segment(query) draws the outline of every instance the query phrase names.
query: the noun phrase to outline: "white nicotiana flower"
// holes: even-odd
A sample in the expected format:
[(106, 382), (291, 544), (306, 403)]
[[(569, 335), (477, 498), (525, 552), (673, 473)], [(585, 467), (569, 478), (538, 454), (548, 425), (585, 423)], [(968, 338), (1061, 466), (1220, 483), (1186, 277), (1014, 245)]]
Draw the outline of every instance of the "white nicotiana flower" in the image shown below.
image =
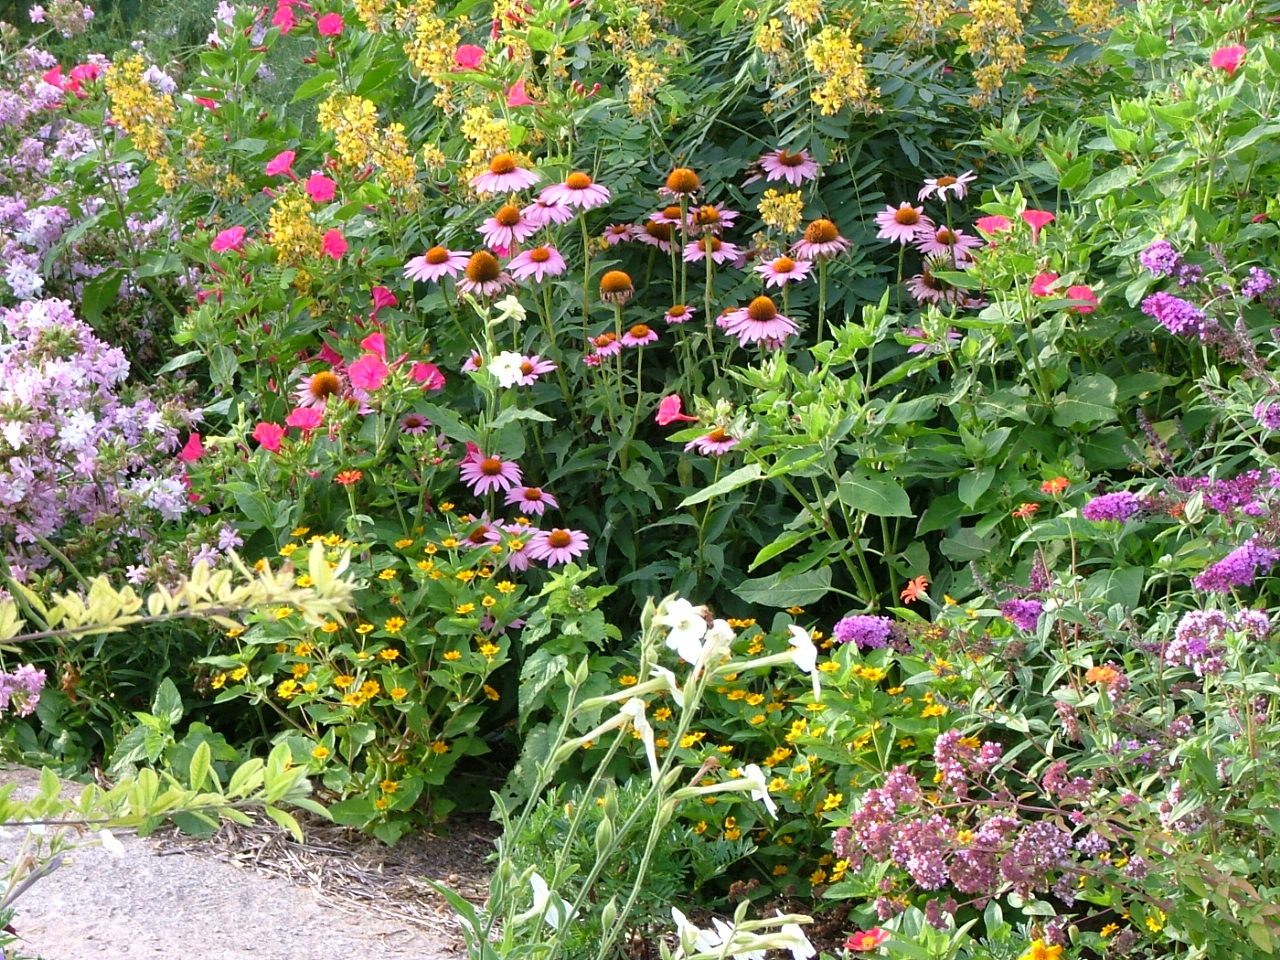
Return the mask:
[(676, 957), (683, 957), (695, 954), (710, 952), (717, 944), (717, 940), (714, 934), (709, 931), (704, 930), (689, 922), (684, 914), (677, 907), (672, 907), (672, 915), (675, 922), (680, 944)]
[(769, 793), (767, 781), (761, 768), (755, 763), (745, 765), (743, 769), (744, 776), (742, 780), (750, 786), (752, 798), (764, 804), (771, 817), (777, 820), (777, 810), (776, 805)]
[(749, 935), (741, 933), (733, 926), (718, 918), (713, 918), (713, 924), (716, 929), (717, 942), (713, 943), (713, 949), (719, 952), (721, 956), (728, 955), (737, 960), (765, 960), (766, 949), (750, 949), (759, 939)]
[(666, 601), (661, 611), (653, 618), (656, 624), (667, 627), (669, 632), (665, 642), (667, 647), (677, 653), (682, 659), (691, 664), (698, 664), (703, 657), (703, 647), (702, 640), (708, 630), (702, 607), (696, 606), (681, 597)]
[(521, 367), (524, 358), (519, 354), (513, 351), (503, 351), (495, 356), (484, 368), (496, 379), (503, 388), (510, 388), (516, 385), (523, 374)]
[(530, 910), (514, 918), (512, 922), (517, 924), (535, 918), (542, 918), (554, 929), (559, 929), (561, 923), (572, 919), (574, 915), (571, 904), (559, 897), (559, 903), (555, 904), (550, 890), (545, 880), (535, 871), (530, 875), (529, 880), (534, 896), (533, 906)]
[(817, 649), (813, 643), (808, 631), (803, 628), (793, 624), (787, 628), (791, 636), (793, 647), (791, 654), (794, 663), (801, 671), (811, 674), (815, 701), (820, 699), (820, 682), (816, 667)]
[(644, 743), (653, 781), (656, 785), (659, 777), (659, 767), (656, 755), (656, 746), (653, 728), (647, 720), (645, 702), (637, 697), (633, 697), (624, 703), (620, 712), (632, 725)]
[(119, 839), (115, 837), (109, 829), (103, 829), (99, 831), (99, 840), (103, 849), (114, 856), (125, 856), (125, 848)]
[(818, 953), (799, 925), (795, 923), (784, 923), (777, 934), (779, 949), (786, 949), (791, 953), (793, 960), (810, 960)]
[(526, 310), (515, 295), (509, 294), (494, 303), (499, 312), (492, 322), (497, 323), (505, 322), (514, 318), (517, 322), (524, 322), (527, 317)]

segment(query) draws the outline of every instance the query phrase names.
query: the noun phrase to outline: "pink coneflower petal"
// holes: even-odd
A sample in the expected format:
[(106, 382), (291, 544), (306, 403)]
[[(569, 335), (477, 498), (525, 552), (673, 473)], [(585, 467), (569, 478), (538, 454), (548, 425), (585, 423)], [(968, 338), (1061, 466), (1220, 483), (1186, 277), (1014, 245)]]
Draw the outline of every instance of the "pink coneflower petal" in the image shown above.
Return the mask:
[(694, 234), (702, 234), (711, 233), (719, 235), (727, 228), (731, 227), (740, 212), (725, 208), (723, 204), (716, 204), (694, 208), (689, 211), (690, 227)]
[(591, 339), (591, 344), (595, 349), (595, 354), (602, 357), (609, 356), (621, 353), (622, 349), (622, 343), (613, 332), (607, 332)]
[(563, 257), (554, 247), (544, 245), (524, 251), (509, 262), (508, 267), (514, 279), (521, 280), (532, 278), (538, 282), (550, 277), (558, 276), (566, 270), (566, 263)]
[(558, 204), (552, 203), (540, 197), (521, 210), (521, 216), (531, 223), (539, 227), (563, 224), (574, 218), (575, 212), (572, 208)]
[(840, 235), (838, 228), (831, 220), (824, 218), (817, 218), (807, 225), (802, 239), (793, 245), (792, 252), (796, 259), (808, 261), (830, 258), (841, 254), (853, 246), (849, 240)]
[(511, 155), (503, 153), (493, 158), (488, 170), (472, 179), (469, 184), (478, 192), (503, 193), (521, 190), (532, 185), (538, 181), (538, 175), (534, 172), (520, 167)]
[(875, 222), (880, 228), (876, 237), (905, 245), (912, 243), (922, 231), (932, 231), (934, 226), (931, 220), (924, 215), (923, 208), (914, 206), (905, 200), (897, 209), (889, 206), (875, 217)]
[(586, 210), (605, 204), (610, 200), (610, 191), (604, 186), (594, 182), (590, 176), (581, 172), (574, 172), (569, 175), (563, 183), (551, 185), (542, 191), (541, 199), (549, 203)]
[(464, 270), (471, 255), (471, 251), (451, 251), (442, 246), (434, 246), (421, 256), (410, 259), (405, 265), (404, 274), (407, 279), (419, 281), (437, 281), (446, 276), (455, 277)]
[(303, 376), (293, 394), (298, 405), (302, 407), (310, 407), (323, 408), (330, 397), (341, 397), (344, 391), (344, 381), (339, 374), (331, 370), (324, 370), (313, 374)]
[(510, 248), (521, 242), (539, 229), (539, 225), (534, 223), (523, 216), (521, 209), (512, 204), (506, 204), (491, 217), (485, 219), (478, 230), (488, 246), (495, 248)]
[(465, 458), (460, 467), (461, 479), (471, 487), (474, 494), (478, 496), (490, 491), (505, 491), (520, 483), (522, 475), (518, 465), (495, 456), (487, 456), (478, 452)]
[(739, 443), (738, 439), (731, 436), (722, 428), (717, 427), (708, 434), (689, 441), (684, 448), (686, 452), (696, 450), (704, 455), (711, 456), (722, 456)]
[(768, 348), (778, 345), (787, 337), (797, 333), (798, 329), (793, 321), (779, 313), (772, 299), (762, 296), (754, 299), (748, 306), (723, 313), (716, 323), (729, 335), (738, 337), (741, 346), (746, 347), (752, 343), (760, 343)]
[(554, 370), (556, 366), (551, 360), (545, 359), (536, 354), (520, 358), (519, 375), (515, 381), (516, 385), (527, 386), (532, 385), (543, 374)]
[(645, 244), (655, 246), (663, 252), (669, 254), (672, 248), (672, 241), (675, 230), (672, 224), (660, 222), (654, 219), (648, 219), (644, 225), (636, 228), (636, 239)]
[(526, 549), (530, 558), (544, 561), (550, 566), (566, 563), (583, 553), (588, 548), (588, 538), (584, 533), (574, 530), (555, 528), (549, 531), (540, 531), (532, 537)]
[(924, 181), (925, 185), (919, 192), (917, 201), (923, 201), (934, 195), (941, 200), (945, 200), (949, 194), (957, 199), (962, 199), (966, 196), (969, 184), (976, 180), (976, 176), (971, 169), (958, 177), (946, 176), (935, 178), (929, 178)]
[(753, 269), (764, 278), (765, 286), (774, 286), (781, 287), (787, 283), (802, 280), (808, 276), (812, 267), (812, 261), (798, 260), (785, 256), (780, 256), (770, 261), (759, 264)]
[(721, 264), (737, 260), (741, 253), (738, 247), (731, 243), (723, 241), (717, 236), (709, 234), (686, 245), (684, 249), (684, 259), (689, 262), (695, 262), (703, 260), (707, 256), (708, 250), (714, 263)]
[(515, 505), (523, 514), (543, 516), (546, 506), (557, 508), (559, 503), (555, 497), (538, 487), (531, 487), (517, 486), (506, 492), (505, 505)]
[(696, 309), (690, 306), (682, 304), (678, 304), (673, 306), (664, 314), (664, 319), (668, 324), (675, 325), (687, 323), (691, 320), (696, 312)]
[(819, 169), (817, 162), (812, 158), (807, 149), (803, 149), (796, 153), (790, 153), (784, 149), (778, 149), (761, 157), (758, 162), (763, 171), (766, 182), (782, 179), (795, 186), (800, 186), (803, 182), (817, 178)]
[(431, 425), (431, 421), (420, 414), (414, 413), (410, 413), (401, 418), (400, 424), (400, 428), (403, 433), (410, 435), (420, 435), (426, 432)]
[(605, 228), (601, 236), (605, 243), (610, 246), (635, 240), (640, 229), (632, 225), (624, 224), (611, 224)]
[(944, 225), (930, 230), (922, 230), (917, 234), (916, 246), (924, 255), (939, 255), (954, 259), (955, 263), (962, 263), (971, 259), (969, 251), (980, 247), (984, 244), (976, 237), (964, 234), (961, 230), (952, 230)]
[(622, 345), (626, 347), (641, 347), (658, 341), (658, 333), (645, 324), (635, 324), (626, 331), (621, 338)]

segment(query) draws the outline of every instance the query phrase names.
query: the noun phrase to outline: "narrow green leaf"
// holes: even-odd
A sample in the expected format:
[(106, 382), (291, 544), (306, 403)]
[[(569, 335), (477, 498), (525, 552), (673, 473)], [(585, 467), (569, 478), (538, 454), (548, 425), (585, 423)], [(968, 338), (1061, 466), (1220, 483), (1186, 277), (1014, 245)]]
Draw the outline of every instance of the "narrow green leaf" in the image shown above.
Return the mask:
[(759, 479), (762, 475), (762, 470), (758, 464), (752, 463), (738, 469), (709, 486), (682, 500), (679, 506), (684, 507), (694, 505), (724, 494)]

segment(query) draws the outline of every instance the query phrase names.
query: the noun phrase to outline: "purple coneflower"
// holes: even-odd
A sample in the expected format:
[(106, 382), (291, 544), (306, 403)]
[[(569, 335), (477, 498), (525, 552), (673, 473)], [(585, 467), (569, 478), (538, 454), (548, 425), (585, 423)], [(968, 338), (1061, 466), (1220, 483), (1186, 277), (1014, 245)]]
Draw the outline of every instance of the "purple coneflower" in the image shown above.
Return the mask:
[(410, 259), (405, 265), (404, 274), (407, 279), (418, 281), (437, 281), (446, 276), (455, 277), (465, 269), (471, 251), (451, 251), (444, 247), (438, 245), (428, 249), (424, 255)]
[(493, 158), (487, 171), (473, 178), (470, 182), (471, 187), (480, 192), (500, 193), (520, 190), (533, 185), (539, 178), (535, 172), (520, 167), (513, 156), (507, 153), (501, 153)]
[(458, 282), (458, 290), (485, 297), (492, 297), (513, 283), (509, 274), (502, 270), (496, 257), (487, 251), (477, 251), (471, 255), (466, 266), (464, 278)]
[(921, 229), (917, 234), (915, 242), (920, 252), (926, 255), (943, 255), (949, 258), (953, 256), (956, 263), (963, 263), (972, 259), (969, 250), (983, 246), (983, 241), (975, 237), (945, 226), (941, 226), (931, 230)]
[(294, 392), (294, 397), (300, 407), (325, 407), (328, 398), (342, 395), (343, 385), (341, 377), (333, 370), (323, 370), (302, 378)]
[(422, 415), (415, 413), (408, 413), (400, 420), (400, 428), (403, 433), (411, 435), (420, 435), (426, 432), (431, 425), (431, 421)]
[(924, 181), (925, 185), (919, 192), (917, 201), (923, 201), (932, 196), (945, 200), (949, 193), (957, 199), (963, 199), (967, 193), (968, 185), (977, 178), (972, 169), (958, 177), (946, 176), (935, 178), (929, 178)]
[(606, 245), (611, 246), (636, 239), (641, 229), (633, 225), (625, 224), (611, 224), (605, 228), (602, 234), (602, 238)]
[(919, 234), (924, 231), (932, 231), (934, 226), (931, 220), (924, 215), (923, 208), (915, 207), (905, 200), (897, 209), (887, 205), (885, 210), (875, 216), (875, 222), (880, 228), (876, 237), (905, 245), (915, 242)]
[(595, 354), (601, 357), (609, 356), (621, 353), (622, 349), (622, 345), (614, 332), (607, 332), (591, 339), (591, 344), (595, 350)]
[[(677, 227), (681, 225), (681, 209), (679, 205), (668, 205), (661, 210), (653, 213), (650, 218), (653, 222)], [(686, 214), (686, 220), (689, 220), (689, 214)]]
[(469, 356), (460, 369), (464, 373), (472, 373), (480, 371), (483, 367), (484, 361), (482, 356), (478, 351), (472, 350)]
[(664, 253), (670, 253), (674, 229), (671, 224), (650, 219), (643, 226), (636, 228), (636, 239), (645, 244), (655, 246)]
[(921, 273), (911, 278), (907, 284), (909, 294), (920, 303), (940, 304), (944, 302), (953, 303), (963, 302), (965, 295), (964, 291), (948, 283), (937, 276), (936, 271), (949, 269), (953, 265), (944, 258), (930, 257), (924, 261)]
[(575, 212), (564, 205), (548, 202), (545, 198), (541, 197), (521, 209), (521, 216), (529, 222), (541, 227), (551, 224), (564, 224), (573, 218)]
[(709, 433), (691, 440), (685, 446), (685, 451), (697, 450), (701, 454), (709, 456), (722, 456), (739, 443), (738, 439), (731, 436), (721, 427), (717, 427)]
[(800, 186), (804, 181), (818, 178), (818, 163), (812, 158), (807, 149), (803, 149), (796, 153), (790, 153), (784, 149), (779, 149), (760, 157), (759, 164), (765, 175), (764, 180), (769, 181), (783, 179), (795, 186)]
[(691, 321), (693, 316), (696, 311), (693, 307), (683, 304), (675, 304), (664, 315), (665, 322), (670, 325), (683, 324)]
[(684, 249), (684, 259), (689, 262), (695, 262), (703, 260), (709, 253), (713, 261), (717, 265), (736, 260), (740, 255), (740, 250), (734, 244), (723, 241), (718, 237), (713, 235), (707, 235), (686, 245)]
[(746, 347), (749, 343), (762, 342), (767, 346), (781, 341), (798, 332), (797, 326), (788, 318), (779, 313), (773, 300), (765, 296), (755, 298), (745, 307), (723, 313), (717, 322), (727, 334), (738, 337), (741, 346)]
[(840, 235), (837, 227), (831, 220), (819, 217), (807, 225), (802, 240), (795, 244), (792, 251), (796, 258), (803, 260), (812, 260), (837, 256), (850, 248), (851, 242)]
[(487, 456), (477, 451), (469, 454), (460, 465), (461, 479), (470, 486), (474, 495), (481, 495), (491, 490), (508, 490), (521, 482), (522, 474), (518, 464), (493, 456)]
[(542, 191), (541, 198), (549, 203), (558, 204), (568, 207), (577, 207), (584, 210), (593, 208), (607, 203), (610, 199), (610, 191), (602, 185), (594, 182), (590, 176), (582, 172), (572, 172), (563, 183), (551, 185)]
[(621, 344), (626, 347), (641, 347), (657, 341), (658, 333), (645, 324), (635, 324), (624, 333), (621, 339)]
[(524, 218), (520, 209), (513, 204), (505, 204), (491, 217), (484, 220), (478, 231), (490, 247), (510, 248), (534, 233), (539, 229), (538, 225)]
[(718, 235), (725, 229), (732, 226), (739, 213), (735, 211), (724, 208), (723, 204), (703, 206), (690, 211), (691, 227), (695, 233), (710, 233)]
[(509, 262), (508, 266), (513, 277), (518, 280), (524, 280), (532, 277), (539, 283), (546, 278), (556, 276), (566, 271), (566, 263), (563, 257), (553, 246), (542, 245), (520, 253)]
[(536, 355), (522, 357), (519, 364), (519, 375), (515, 381), (515, 385), (527, 386), (533, 384), (541, 374), (549, 372), (555, 369), (555, 363)]
[(668, 176), (663, 187), (658, 190), (659, 195), (672, 197), (691, 196), (701, 188), (701, 182), (699, 176), (689, 168), (674, 168)]
[(931, 339), (923, 328), (914, 327), (903, 330), (903, 336), (917, 339), (919, 341), (908, 346), (907, 351), (910, 354), (924, 353), (928, 354), (939, 353), (961, 341), (963, 336), (949, 327), (945, 334), (945, 343)]
[(487, 515), (482, 517), (462, 539), (462, 546), (472, 549), (486, 547), (501, 542), (502, 536), (501, 531), (488, 521)]
[(557, 528), (548, 531), (540, 531), (532, 537), (526, 549), (529, 557), (536, 560), (544, 560), (549, 567), (568, 562), (585, 551), (588, 545), (588, 537), (580, 531)]
[(506, 492), (505, 505), (515, 505), (524, 514), (542, 516), (547, 505), (554, 508), (559, 506), (556, 498), (538, 487), (529, 487), (517, 486)]
[(788, 282), (801, 280), (808, 276), (813, 262), (804, 260), (797, 260), (784, 255), (756, 266), (754, 270), (764, 278), (765, 286), (774, 286), (781, 287)]

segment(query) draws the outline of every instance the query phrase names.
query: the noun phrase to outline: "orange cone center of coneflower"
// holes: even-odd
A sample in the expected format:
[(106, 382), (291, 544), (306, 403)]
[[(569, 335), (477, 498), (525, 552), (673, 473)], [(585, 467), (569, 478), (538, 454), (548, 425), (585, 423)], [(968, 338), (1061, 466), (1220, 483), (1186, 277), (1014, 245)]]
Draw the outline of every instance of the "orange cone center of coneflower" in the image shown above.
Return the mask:
[(434, 246), (427, 251), (424, 259), (428, 264), (437, 265), (442, 264), (448, 261), (450, 253), (444, 246)]
[(494, 256), (486, 251), (478, 251), (470, 257), (465, 272), (467, 279), (474, 283), (483, 283), (495, 281), (499, 278), (501, 271), (499, 262)]
[(673, 317), (685, 316), (689, 312), (689, 308), (683, 304), (679, 304), (671, 307), (669, 314)]
[(528, 256), (531, 261), (538, 263), (543, 263), (549, 261), (551, 256), (550, 251), (544, 246), (530, 250)]
[(925, 287), (933, 291), (944, 292), (948, 289), (948, 285), (940, 279), (936, 278), (929, 269), (923, 269), (921, 276), (921, 280)]
[(532, 374), (534, 370), (534, 365), (526, 359), (520, 363), (520, 370), (522, 374), (527, 375)]
[(920, 216), (914, 207), (907, 206), (899, 208), (894, 215), (895, 222), (902, 225), (917, 225), (920, 221)]
[(521, 212), (519, 208), (511, 204), (507, 204), (498, 210), (494, 218), (500, 226), (509, 228), (515, 226), (521, 222)]
[(652, 220), (648, 220), (645, 225), (645, 230), (648, 235), (657, 239), (665, 242), (670, 240), (672, 236), (672, 224), (660, 223)]
[(593, 345), (598, 348), (602, 348), (606, 347), (616, 339), (616, 334), (608, 332), (597, 337), (592, 340)]
[(667, 189), (676, 194), (687, 194), (698, 190), (701, 184), (698, 175), (688, 168), (675, 168), (669, 175), (666, 182)]
[(565, 186), (574, 190), (583, 190), (591, 186), (593, 182), (591, 177), (584, 173), (580, 172), (573, 172), (565, 179)]
[(781, 149), (776, 158), (779, 164), (788, 167), (796, 167), (802, 165), (805, 159), (802, 153), (790, 153), (784, 149)]
[(935, 179), (936, 185), (941, 188), (948, 187), (958, 182), (956, 177), (949, 176), (943, 176)]
[(708, 440), (714, 443), (723, 443), (731, 438), (723, 428), (717, 427), (710, 432), (707, 436)]
[(490, 173), (497, 175), (503, 175), (513, 173), (518, 167), (516, 161), (510, 154), (502, 153), (494, 157), (490, 164), (489, 169)]
[(311, 378), (308, 388), (310, 395), (317, 400), (323, 400), (340, 392), (341, 383), (337, 375), (329, 371), (322, 371)]
[(632, 337), (636, 339), (644, 339), (650, 335), (650, 328), (644, 324), (636, 324), (631, 327), (629, 332)]
[(480, 462), (480, 472), (487, 476), (495, 476), (500, 475), (503, 464), (501, 460), (493, 457), (489, 457)]
[(534, 501), (542, 500), (543, 494), (540, 488), (526, 488), (524, 492), (524, 499)]
[(616, 224), (608, 227), (607, 231), (610, 235), (619, 236), (626, 236), (630, 230), (626, 224)]
[(602, 294), (618, 294), (633, 291), (633, 284), (629, 275), (623, 271), (608, 271), (601, 277), (600, 287)]
[(703, 237), (698, 243), (698, 246), (705, 252), (713, 253), (719, 251), (722, 245), (722, 241), (718, 238), (714, 236)]
[(482, 524), (469, 534), (468, 541), (475, 544), (480, 544), (484, 542), (489, 531), (489, 527)]
[(664, 208), (661, 214), (668, 219), (673, 220), (679, 220), (681, 215), (681, 208), (677, 205), (671, 205)]
[(937, 243), (950, 246), (956, 243), (957, 237), (950, 229), (943, 227), (936, 232), (935, 239)]
[(402, 422), (402, 426), (412, 429), (421, 428), (427, 426), (427, 421), (424, 417), (412, 413), (405, 416)]
[(720, 215), (714, 206), (703, 206), (695, 213), (695, 224), (702, 226), (714, 225), (720, 222)]
[(755, 323), (766, 323), (775, 319), (778, 315), (775, 303), (769, 297), (761, 296), (751, 301), (747, 308), (747, 317)]
[(827, 219), (818, 219), (811, 222), (805, 230), (804, 240), (809, 243), (829, 243), (834, 241), (840, 236), (834, 223)]
[(784, 256), (776, 258), (772, 265), (775, 272), (780, 273), (788, 273), (795, 269), (795, 261), (788, 257)]
[(567, 531), (560, 529), (554, 529), (547, 537), (546, 541), (551, 547), (559, 549), (569, 546), (573, 540)]

